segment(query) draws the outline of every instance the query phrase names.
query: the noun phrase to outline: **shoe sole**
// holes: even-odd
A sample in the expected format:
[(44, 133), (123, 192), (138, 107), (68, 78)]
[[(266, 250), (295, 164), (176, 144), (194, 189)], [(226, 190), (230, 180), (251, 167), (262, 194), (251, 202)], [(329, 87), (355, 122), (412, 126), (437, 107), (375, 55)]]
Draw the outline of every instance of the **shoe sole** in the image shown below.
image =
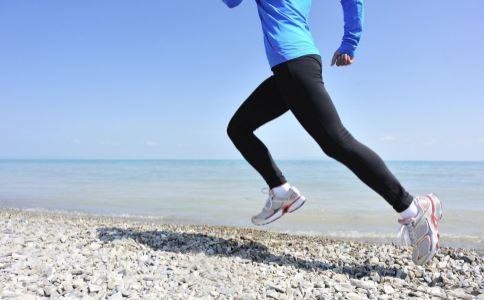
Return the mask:
[(277, 220), (287, 213), (291, 213), (302, 207), (306, 201), (306, 198), (303, 196), (301, 196), (289, 205), (280, 209), (271, 216), (260, 223), (257, 223), (253, 222), (254, 225), (260, 226), (269, 224)]
[(435, 256), (438, 251), (439, 247), (440, 238), (438, 226), (438, 222), (443, 218), (442, 204), (439, 198), (434, 194), (430, 194), (426, 196), (430, 201), (432, 206), (432, 214), (431, 216), (434, 227), (434, 231), (432, 238), (433, 240), (437, 240), (435, 247), (431, 250), (429, 254), (423, 258), (420, 258), (416, 264), (421, 265), (425, 264), (429, 261)]

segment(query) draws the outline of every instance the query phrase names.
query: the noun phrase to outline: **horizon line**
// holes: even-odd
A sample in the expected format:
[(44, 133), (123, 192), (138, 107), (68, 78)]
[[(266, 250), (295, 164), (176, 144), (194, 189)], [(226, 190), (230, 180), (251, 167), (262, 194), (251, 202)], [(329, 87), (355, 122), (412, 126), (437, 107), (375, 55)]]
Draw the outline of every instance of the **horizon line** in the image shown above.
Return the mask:
[[(242, 158), (0, 158), (0, 161), (246, 161)], [(440, 159), (435, 160), (431, 159), (389, 159), (383, 161), (388, 162), (484, 162), (484, 160), (472, 160)], [(337, 162), (332, 159), (304, 158), (284, 158), (282, 159), (274, 159), (277, 161), (309, 161), (332, 162)]]

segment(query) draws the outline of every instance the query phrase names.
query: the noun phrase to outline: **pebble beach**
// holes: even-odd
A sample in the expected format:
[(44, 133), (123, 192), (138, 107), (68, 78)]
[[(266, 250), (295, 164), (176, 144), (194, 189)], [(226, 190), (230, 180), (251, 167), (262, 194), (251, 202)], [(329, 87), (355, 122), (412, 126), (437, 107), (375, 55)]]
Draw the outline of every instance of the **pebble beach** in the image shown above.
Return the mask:
[(329, 239), (319, 236), (304, 236), (271, 232), (253, 229), (218, 226), (165, 224), (149, 219), (97, 216), (83, 214), (0, 209), (0, 299), (302, 299), (484, 299), (484, 260), (481, 253), (472, 249), (443, 248), (430, 263), (422, 267), (412, 264), (410, 250), (394, 244), (378, 244)]

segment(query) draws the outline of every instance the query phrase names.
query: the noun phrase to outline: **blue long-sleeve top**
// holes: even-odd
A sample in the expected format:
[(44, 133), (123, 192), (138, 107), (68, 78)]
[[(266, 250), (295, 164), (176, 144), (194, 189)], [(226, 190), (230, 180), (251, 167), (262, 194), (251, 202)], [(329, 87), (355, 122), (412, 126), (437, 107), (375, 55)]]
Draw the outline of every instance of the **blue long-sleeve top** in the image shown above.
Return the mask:
[[(265, 47), (270, 66), (273, 67), (285, 61), (309, 54), (320, 54), (313, 40), (308, 22), (308, 18), (311, 6), (311, 0), (255, 0), (257, 4), (259, 16), (261, 20)], [(353, 57), (361, 36), (363, 16), (363, 0), (341, 0), (344, 16), (344, 33), (339, 52), (348, 54)], [(230, 9), (237, 6), (244, 0), (222, 0)]]

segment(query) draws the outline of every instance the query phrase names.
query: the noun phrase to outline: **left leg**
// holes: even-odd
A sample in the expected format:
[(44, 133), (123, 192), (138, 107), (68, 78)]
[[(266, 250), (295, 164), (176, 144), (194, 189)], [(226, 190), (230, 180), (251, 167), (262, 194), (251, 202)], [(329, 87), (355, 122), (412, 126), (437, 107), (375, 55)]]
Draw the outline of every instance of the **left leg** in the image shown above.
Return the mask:
[(264, 179), (270, 188), (269, 197), (264, 207), (260, 213), (252, 217), (252, 222), (257, 225), (264, 225), (272, 222), (280, 218), (286, 213), (295, 211), (303, 205), (306, 200), (297, 189), (289, 185), (274, 161), (269, 151), (262, 141), (258, 139), (254, 132), (256, 129), (287, 112), (288, 108), (276, 85), (274, 76), (271, 76), (262, 83), (248, 98), (239, 108), (230, 121), (226, 131), (236, 147), (247, 161), (254, 167)]
[(259, 85), (238, 109), (231, 119), (227, 128), (228, 135), (236, 147), (244, 157), (251, 165), (264, 179), (271, 190), (272, 189), (285, 183), (287, 181), (273, 159), (268, 149), (258, 137), (253, 133), (256, 129), (287, 112), (288, 108), (277, 89), (274, 76), (271, 76)]

